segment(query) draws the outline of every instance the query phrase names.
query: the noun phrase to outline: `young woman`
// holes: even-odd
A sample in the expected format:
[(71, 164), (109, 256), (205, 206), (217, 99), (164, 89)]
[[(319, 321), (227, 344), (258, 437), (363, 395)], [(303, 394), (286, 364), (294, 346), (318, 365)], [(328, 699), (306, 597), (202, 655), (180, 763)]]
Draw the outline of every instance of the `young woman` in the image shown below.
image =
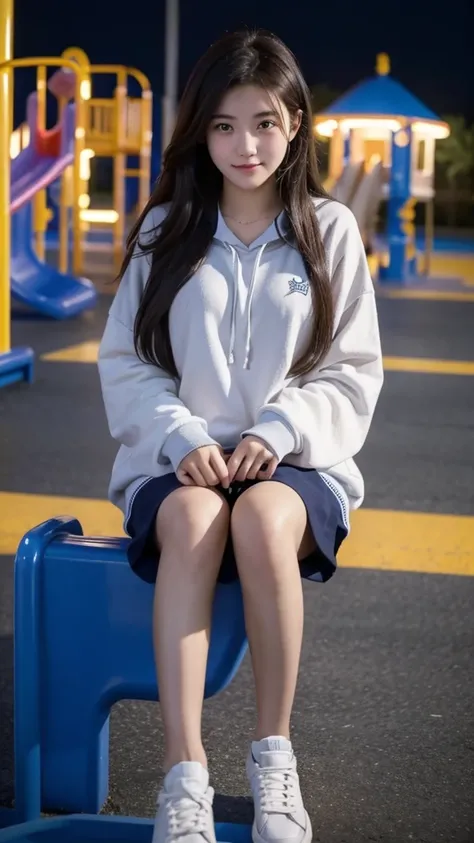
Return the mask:
[(110, 499), (124, 511), (130, 564), (139, 577), (155, 584), (154, 641), (166, 746), (165, 781), (159, 797), (153, 843), (186, 838), (188, 843), (214, 842), (211, 788), (201, 736), (201, 718), (212, 603), (216, 582), (240, 577), (256, 692), (256, 734), (247, 755), (247, 771), (255, 805), (254, 843), (309, 842), (312, 826), (303, 805), (290, 736), (290, 720), (298, 673), (303, 625), (302, 577), (324, 583), (335, 573), (337, 551), (349, 528), (349, 511), (363, 501), (363, 480), (353, 460), (366, 439), (383, 379), (380, 342), (373, 287), (355, 218), (346, 207), (329, 199), (320, 185), (314, 147), (309, 93), (294, 56), (278, 38), (262, 32), (236, 32), (213, 44), (194, 69), (181, 101), (174, 134), (164, 156), (162, 173), (147, 205), (133, 229), (100, 349), (99, 370), (110, 433), (120, 444), (110, 483)]

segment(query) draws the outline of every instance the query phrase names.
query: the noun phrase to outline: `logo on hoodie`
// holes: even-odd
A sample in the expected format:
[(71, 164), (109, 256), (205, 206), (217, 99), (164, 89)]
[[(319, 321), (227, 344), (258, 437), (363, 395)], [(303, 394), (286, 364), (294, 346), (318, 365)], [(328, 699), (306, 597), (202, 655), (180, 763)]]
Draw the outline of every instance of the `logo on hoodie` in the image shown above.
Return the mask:
[(309, 290), (309, 281), (293, 277), (289, 282), (289, 291), (288, 295), (295, 293), (301, 293), (306, 296)]

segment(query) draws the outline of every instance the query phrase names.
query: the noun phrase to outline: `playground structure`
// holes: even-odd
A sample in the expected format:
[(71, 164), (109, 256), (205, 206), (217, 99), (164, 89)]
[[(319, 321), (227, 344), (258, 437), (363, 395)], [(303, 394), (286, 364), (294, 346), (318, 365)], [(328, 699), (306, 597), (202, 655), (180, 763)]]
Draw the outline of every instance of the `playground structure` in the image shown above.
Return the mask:
[[(84, 141), (80, 160), (79, 179), (74, 182), (72, 170), (64, 170), (59, 197), (59, 269), (64, 272), (67, 265), (68, 212), (73, 207), (77, 208), (79, 229), (82, 234), (94, 225), (111, 226), (113, 231), (113, 248), (115, 264), (121, 259), (125, 232), (125, 196), (127, 179), (138, 179), (138, 204), (143, 205), (149, 197), (152, 127), (152, 94), (149, 81), (141, 71), (121, 65), (91, 65), (85, 52), (75, 46), (64, 51), (61, 58), (76, 63), (81, 69), (82, 79), (79, 92), (83, 105)], [(37, 94), (40, 99), (37, 127), (43, 132), (46, 120), (46, 87), (58, 100), (58, 112), (60, 116), (67, 101), (75, 98), (75, 87), (68, 65), (61, 67), (46, 83), (44, 67), (38, 67)], [(89, 206), (90, 159), (99, 157), (113, 159), (113, 200), (111, 209), (94, 209)], [(45, 194), (34, 210), (34, 230), (37, 250), (44, 252), (44, 235), (48, 224), (47, 198)], [(31, 120), (13, 131), (10, 157), (15, 158), (24, 147), (32, 133)], [(112, 76), (113, 98), (93, 97), (94, 84), (102, 76)], [(127, 166), (128, 156), (138, 156), (139, 166), (133, 169)], [(135, 81), (140, 96), (131, 96), (129, 92), (131, 79)]]
[(382, 53), (377, 56), (376, 76), (360, 83), (316, 116), (314, 122), (315, 133), (330, 139), (329, 170), (327, 188), (333, 196), (351, 207), (358, 221), (367, 249), (372, 251), (377, 210), (382, 199), (388, 200), (388, 263), (379, 265), (379, 280), (383, 282), (402, 283), (413, 281), (417, 274), (417, 258), (415, 244), (415, 206), (417, 202), (425, 203), (425, 255), (424, 272), (428, 274), (433, 240), (433, 210), (435, 141), (449, 136), (449, 127), (390, 75), (390, 63), (387, 55)]
[[(138, 179), (138, 206), (147, 202), (150, 186), (152, 123), (152, 94), (149, 82), (141, 71), (121, 65), (91, 65), (86, 54), (78, 48), (69, 48), (59, 57), (12, 58), (12, 0), (2, 0), (0, 16), (0, 113), (2, 117), (0, 152), (0, 243), (2, 250), (0, 269), (0, 386), (24, 379), (31, 382), (34, 356), (30, 348), (11, 350), (10, 327), (12, 298), (45, 316), (58, 319), (70, 318), (95, 305), (97, 293), (92, 281), (82, 277), (85, 235), (92, 225), (112, 225), (114, 266), (118, 265), (123, 253), (125, 233), (125, 213), (126, 179)], [(95, 156), (111, 158), (113, 162), (113, 208), (95, 210), (89, 206), (90, 159)], [(25, 121), (12, 133), (13, 72), (16, 68), (36, 68), (36, 90), (28, 97)], [(58, 219), (59, 237), (58, 270), (44, 264), (45, 236), (51, 216), (46, 189), (60, 182)], [(112, 98), (92, 97), (94, 80), (103, 75), (113, 76), (114, 93)], [(51, 129), (46, 127), (48, 90), (57, 100), (57, 123)], [(129, 81), (140, 89), (138, 97), (129, 94)], [(138, 157), (138, 167), (128, 168), (128, 156)], [(55, 71), (48, 80), (48, 71), (51, 67)]]

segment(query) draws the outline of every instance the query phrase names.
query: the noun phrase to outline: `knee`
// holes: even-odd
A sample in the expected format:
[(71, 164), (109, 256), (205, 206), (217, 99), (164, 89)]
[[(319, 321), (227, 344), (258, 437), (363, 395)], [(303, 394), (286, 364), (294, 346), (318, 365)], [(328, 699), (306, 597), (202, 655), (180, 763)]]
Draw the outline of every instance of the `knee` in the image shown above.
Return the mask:
[(191, 549), (210, 554), (215, 547), (224, 547), (229, 530), (230, 514), (228, 505), (224, 498), (215, 490), (202, 487), (183, 486), (169, 494), (159, 508), (156, 519), (156, 534), (158, 545), (161, 549), (171, 546), (188, 554)]
[(244, 492), (235, 503), (231, 517), (231, 531), (237, 566), (241, 580), (247, 585), (252, 582), (257, 589), (264, 583), (278, 585), (284, 584), (289, 567), (299, 574), (297, 549), (306, 525), (306, 511), (303, 503), (293, 490), (281, 484), (269, 481), (257, 484)]
[(242, 494), (236, 502), (231, 515), (231, 529), (233, 542), (237, 549), (242, 548), (246, 556), (250, 555), (262, 557), (262, 551), (279, 545), (285, 541), (286, 516), (280, 507), (272, 506), (272, 499), (270, 483), (266, 489), (262, 482), (258, 487), (252, 487)]

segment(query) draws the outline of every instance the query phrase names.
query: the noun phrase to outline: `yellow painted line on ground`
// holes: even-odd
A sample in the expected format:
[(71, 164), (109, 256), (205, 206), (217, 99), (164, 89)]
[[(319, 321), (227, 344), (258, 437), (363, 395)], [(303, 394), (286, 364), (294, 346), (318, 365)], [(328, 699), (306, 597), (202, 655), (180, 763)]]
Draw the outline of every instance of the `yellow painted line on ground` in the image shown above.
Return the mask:
[(98, 536), (123, 536), (122, 523), (122, 516), (119, 510), (108, 501), (96, 498), (88, 498), (58, 497), (54, 495), (33, 495), (20, 492), (0, 492), (0, 553), (14, 553), (22, 536), (33, 527), (48, 519), (60, 515), (68, 515), (80, 521), (86, 534)]
[(413, 372), (420, 373), (428, 373), (454, 375), (474, 375), (474, 362), (470, 361), (442, 360), (426, 358), (415, 358), (393, 357), (384, 357), (383, 363), (385, 371)]
[(46, 361), (61, 362), (88, 363), (92, 364), (97, 362), (99, 346), (99, 341), (87, 341), (41, 355), (41, 359)]
[(97, 536), (123, 536), (121, 512), (109, 502), (102, 499), (67, 497), (0, 492), (0, 554), (15, 554), (20, 538), (31, 528), (52, 517), (63, 515), (77, 518), (83, 526), (84, 533)]
[(474, 292), (469, 292), (428, 289), (411, 289), (383, 290), (379, 285), (376, 287), (377, 295), (382, 298), (399, 299), (422, 300), (465, 302), (474, 302)]
[[(393, 371), (461, 375), (474, 375), (474, 362), (462, 361), (438, 360), (426, 358), (384, 357), (384, 368), (388, 371)], [(99, 343), (95, 341), (89, 341), (52, 352), (47, 353), (42, 356), (43, 360), (58, 362), (69, 362), (93, 364), (97, 363), (97, 358)]]
[[(351, 534), (340, 550), (339, 561), (342, 567), (420, 573), (474, 576), (474, 517), (366, 509), (353, 512)], [(123, 536), (121, 513), (105, 500), (2, 492), (0, 496), (0, 554), (13, 555), (22, 536), (34, 526), (51, 517), (62, 515), (69, 515), (78, 519), (82, 525), (85, 535), (98, 536)]]
[[(437, 279), (457, 279), (462, 289), (457, 290), (449, 289), (449, 281), (442, 290), (443, 281), (439, 282), (438, 289), (426, 289), (410, 290), (410, 288), (385, 291), (383, 284), (376, 283), (376, 290), (380, 295), (392, 298), (423, 299), (462, 301), (474, 301), (474, 293), (468, 289), (474, 287), (474, 254), (444, 253), (438, 253), (431, 256), (429, 274), (425, 282), (427, 288)], [(368, 261), (372, 277), (377, 278), (379, 265), (388, 265), (388, 255), (385, 251), (377, 255), (369, 256)], [(424, 270), (424, 262), (422, 258), (418, 262), (418, 270), (421, 276)], [(465, 287), (466, 291), (461, 290)]]
[(340, 550), (340, 564), (345, 567), (436, 574), (474, 576), (474, 517), (398, 511), (362, 509), (353, 513), (351, 534)]
[(434, 277), (442, 277), (460, 278), (466, 285), (470, 286), (474, 284), (474, 254), (440, 253), (431, 256), (430, 274)]

